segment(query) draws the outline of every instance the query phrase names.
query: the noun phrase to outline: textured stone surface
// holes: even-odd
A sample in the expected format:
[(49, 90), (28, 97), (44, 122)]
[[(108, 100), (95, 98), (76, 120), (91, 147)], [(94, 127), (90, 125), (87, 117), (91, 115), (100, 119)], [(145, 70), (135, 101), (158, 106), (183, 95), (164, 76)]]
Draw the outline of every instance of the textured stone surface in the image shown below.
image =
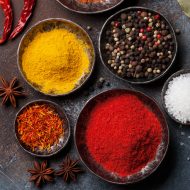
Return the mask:
[[(97, 55), (95, 70), (88, 83), (79, 91), (71, 96), (56, 98), (48, 97), (36, 92), (25, 83), (18, 70), (16, 60), (16, 54), (19, 42), (23, 34), (23, 32), (15, 41), (9, 42), (0, 47), (0, 74), (9, 80), (14, 76), (17, 76), (19, 80), (24, 87), (28, 94), (27, 98), (19, 100), (19, 106), (15, 110), (10, 107), (0, 107), (0, 190), (26, 190), (37, 189), (27, 181), (29, 176), (26, 170), (31, 166), (34, 159), (20, 148), (15, 139), (13, 122), (16, 114), (19, 109), (28, 102), (37, 99), (46, 99), (51, 100), (57, 103), (61, 106), (66, 109), (68, 115), (71, 123), (72, 131), (74, 127), (77, 117), (81, 109), (89, 98), (109, 87), (91, 92), (90, 96), (86, 97), (84, 92), (94, 85), (97, 80), (100, 76), (104, 76), (107, 80), (111, 82), (111, 87), (133, 88), (149, 95), (157, 100), (161, 107), (160, 97), (161, 89), (166, 79), (174, 72), (181, 68), (189, 68), (190, 53), (190, 39), (189, 35), (190, 27), (190, 20), (182, 12), (176, 0), (141, 0), (137, 1), (133, 0), (127, 0), (118, 8), (110, 12), (98, 15), (80, 15), (67, 10), (54, 0), (38, 0), (34, 14), (27, 26), (29, 28), (38, 21), (48, 18), (54, 17), (65, 18), (76, 22), (85, 28), (89, 25), (93, 28), (89, 33), (93, 40), (96, 47)], [(99, 58), (97, 49), (99, 32), (106, 18), (118, 10), (130, 6), (145, 6), (159, 11), (165, 15), (175, 28), (179, 28), (182, 34), (178, 36), (179, 48), (178, 58), (175, 65), (166, 77), (155, 83), (148, 85), (140, 86), (130, 85), (112, 76), (103, 66)], [(119, 186), (106, 183), (93, 175), (87, 171), (78, 178), (77, 182), (69, 185), (65, 184), (61, 179), (57, 179), (55, 184), (46, 185), (44, 189), (51, 190), (109, 190), (122, 190), (126, 189), (131, 190), (180, 190), (178, 189), (186, 190), (190, 189), (189, 185), (190, 181), (190, 163), (187, 159), (190, 155), (190, 137), (190, 132), (188, 127), (181, 127), (166, 116), (168, 121), (171, 137), (169, 151), (166, 158), (160, 168), (146, 180), (138, 184), (129, 186)], [(75, 149), (72, 136), (70, 143), (67, 149), (56, 156), (50, 159), (53, 167), (62, 161), (66, 153), (70, 152), (73, 156), (77, 158), (76, 149)], [(22, 8), (23, 0), (13, 0), (14, 7), (15, 23), (18, 19)], [(0, 10), (0, 29), (2, 29), (3, 23), (3, 14)], [(26, 32), (26, 27), (24, 32)]]

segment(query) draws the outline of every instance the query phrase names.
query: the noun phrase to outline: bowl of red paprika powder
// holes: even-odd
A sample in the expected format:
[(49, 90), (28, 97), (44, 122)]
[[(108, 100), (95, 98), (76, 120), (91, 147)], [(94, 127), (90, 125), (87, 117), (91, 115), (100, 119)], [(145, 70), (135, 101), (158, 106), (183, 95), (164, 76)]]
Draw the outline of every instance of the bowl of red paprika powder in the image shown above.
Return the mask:
[(88, 101), (80, 113), (75, 129), (75, 143), (80, 157), (86, 167), (95, 175), (108, 182), (118, 184), (131, 184), (143, 180), (155, 171), (161, 163), (164, 158), (168, 148), (169, 140), (169, 133), (167, 123), (164, 115), (155, 101), (141, 92), (124, 89), (112, 89), (99, 94)]
[(28, 103), (20, 110), (16, 116), (15, 121), (15, 135), (20, 145), (23, 149), (25, 151), (33, 156), (42, 157), (49, 157), (54, 155), (60, 152), (67, 144), (69, 140), (70, 136), (70, 126), (69, 121), (66, 114), (64, 110), (55, 103), (47, 100), (37, 100)]

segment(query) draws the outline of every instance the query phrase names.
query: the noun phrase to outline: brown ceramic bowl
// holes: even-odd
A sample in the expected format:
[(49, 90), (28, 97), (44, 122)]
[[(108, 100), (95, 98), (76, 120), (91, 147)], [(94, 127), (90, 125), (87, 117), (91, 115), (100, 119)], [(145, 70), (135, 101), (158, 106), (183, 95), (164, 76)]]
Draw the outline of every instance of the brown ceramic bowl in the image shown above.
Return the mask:
[(166, 106), (164, 97), (166, 93), (167, 89), (168, 91), (168, 86), (171, 81), (175, 78), (183, 74), (190, 74), (190, 69), (184, 69), (186, 70), (181, 70), (177, 72), (170, 76), (166, 82), (165, 83), (162, 90), (161, 97), (163, 106), (165, 110), (170, 117), (172, 119), (178, 123), (182, 125), (185, 125), (190, 126), (190, 122), (186, 123), (183, 123), (174, 117), (168, 110)]
[[(169, 70), (175, 62), (176, 57), (178, 48), (178, 46), (175, 32), (172, 26), (165, 16), (158, 12), (148, 8), (142, 7), (128, 7), (130, 8), (123, 9), (113, 15), (107, 19), (101, 30), (99, 37), (99, 51), (101, 60), (104, 65), (112, 74), (118, 78), (130, 83), (135, 84), (146, 84), (151, 83), (159, 79), (165, 75)], [(111, 22), (116, 18), (122, 13), (130, 12), (131, 11), (146, 11), (150, 12), (155, 13), (161, 16), (163, 20), (165, 20), (169, 27), (171, 32), (174, 39), (175, 46), (175, 50), (174, 55), (172, 60), (164, 72), (157, 76), (157, 77), (149, 79), (145, 78), (133, 79), (135, 78), (124, 78), (116, 74), (112, 68), (111, 69), (107, 63), (107, 56), (104, 49), (104, 44), (105, 46), (106, 40), (105, 42), (106, 31)]]
[[(76, 91), (81, 88), (84, 84), (90, 77), (94, 68), (95, 62), (95, 51), (93, 43), (89, 35), (88, 34), (82, 27), (71, 21), (60, 18), (54, 18), (50, 19), (47, 19), (39, 22), (29, 29), (22, 38), (19, 45), (17, 53), (17, 62), (19, 70), (25, 80), (33, 89), (46, 95), (57, 97), (60, 96), (68, 95)], [(48, 93), (44, 93), (39, 86), (38, 86), (27, 79), (26, 75), (23, 70), (22, 65), (22, 56), (26, 47), (27, 47), (34, 38), (38, 32), (46, 32), (55, 29), (62, 29), (60, 28), (66, 29), (72, 32), (77, 35), (77, 37), (85, 42), (89, 47), (90, 48), (86, 49), (90, 62), (89, 69), (89, 73), (85, 74), (81, 79), (79, 82), (72, 91), (62, 94)]]
[[(80, 158), (86, 167), (94, 174), (100, 178), (108, 182), (116, 184), (129, 184), (137, 182), (143, 180), (155, 171), (161, 163), (164, 158), (168, 148), (169, 140), (169, 132), (166, 120), (164, 115), (156, 102), (151, 98), (140, 92), (131, 90), (123, 89), (112, 89), (99, 94), (88, 101), (82, 110), (78, 118), (77, 123), (75, 127), (75, 144), (79, 154)], [(131, 94), (136, 96), (143, 102), (147, 105), (150, 110), (156, 114), (162, 125), (162, 132), (163, 130), (162, 138), (162, 142), (159, 147), (157, 151), (157, 154), (154, 161), (151, 163), (149, 169), (147, 169), (144, 173), (140, 172), (139, 172), (135, 174), (130, 177), (120, 178), (106, 171), (99, 165), (95, 162), (88, 151), (88, 150), (85, 139), (85, 135), (87, 127), (88, 118), (91, 111), (98, 102), (102, 102), (109, 97), (116, 96), (123, 94)]]
[(112, 9), (116, 7), (121, 4), (125, 0), (105, 0), (108, 2), (102, 3), (87, 3), (89, 4), (80, 3), (79, 1), (75, 0), (57, 0), (60, 4), (69, 10), (75, 12), (85, 14), (93, 14), (100, 13), (111, 10)]
[[(41, 157), (49, 157), (54, 155), (60, 152), (67, 144), (69, 140), (70, 136), (70, 126), (69, 121), (65, 112), (65, 111), (56, 104), (50, 101), (44, 100), (36, 100), (38, 101), (33, 101), (29, 103), (22, 107), (20, 111), (17, 113), (14, 124), (15, 126), (15, 134), (16, 138), (23, 150), (32, 155), (32, 156)], [(64, 123), (63, 127), (64, 131), (63, 137), (61, 138), (59, 143), (58, 145), (53, 147), (51, 151), (42, 151), (36, 150), (34, 151), (32, 150), (21, 141), (20, 136), (18, 132), (18, 126), (17, 119), (19, 115), (23, 113), (24, 110), (33, 105), (35, 105), (46, 104), (50, 106), (57, 112), (61, 119), (63, 119)]]

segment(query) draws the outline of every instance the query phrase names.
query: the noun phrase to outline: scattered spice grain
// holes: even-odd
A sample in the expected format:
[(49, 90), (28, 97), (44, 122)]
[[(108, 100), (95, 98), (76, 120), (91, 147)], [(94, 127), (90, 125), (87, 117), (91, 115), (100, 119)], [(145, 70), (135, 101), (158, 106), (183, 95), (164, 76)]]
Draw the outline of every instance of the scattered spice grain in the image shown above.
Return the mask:
[(175, 32), (178, 36), (181, 32), (180, 29), (176, 29)]
[(185, 134), (185, 132), (181, 132), (181, 135), (184, 136)]
[(87, 26), (87, 30), (92, 30), (92, 27), (91, 26)]

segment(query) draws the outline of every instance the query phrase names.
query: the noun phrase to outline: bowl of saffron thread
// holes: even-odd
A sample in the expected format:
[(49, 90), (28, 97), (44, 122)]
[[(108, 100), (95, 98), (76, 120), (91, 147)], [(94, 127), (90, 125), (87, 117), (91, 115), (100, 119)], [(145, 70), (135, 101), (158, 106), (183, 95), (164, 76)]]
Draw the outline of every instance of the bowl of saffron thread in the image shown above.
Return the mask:
[(103, 180), (115, 184), (132, 184), (140, 181), (151, 175), (159, 166), (162, 162), (168, 149), (169, 141), (169, 132), (167, 122), (163, 113), (155, 100), (140, 92), (127, 89), (113, 89), (101, 93), (90, 99), (83, 108), (78, 118), (75, 128), (74, 134), (76, 147), (80, 158), (89, 171)]
[(27, 104), (21, 108), (17, 114), (14, 122), (15, 130), (15, 136), (19, 144), (23, 150), (33, 156), (45, 158), (46, 157), (50, 157), (56, 155), (66, 147), (69, 141), (70, 137), (70, 124), (66, 113), (63, 108), (51, 101), (45, 100), (35, 100), (37, 101), (32, 101)]

